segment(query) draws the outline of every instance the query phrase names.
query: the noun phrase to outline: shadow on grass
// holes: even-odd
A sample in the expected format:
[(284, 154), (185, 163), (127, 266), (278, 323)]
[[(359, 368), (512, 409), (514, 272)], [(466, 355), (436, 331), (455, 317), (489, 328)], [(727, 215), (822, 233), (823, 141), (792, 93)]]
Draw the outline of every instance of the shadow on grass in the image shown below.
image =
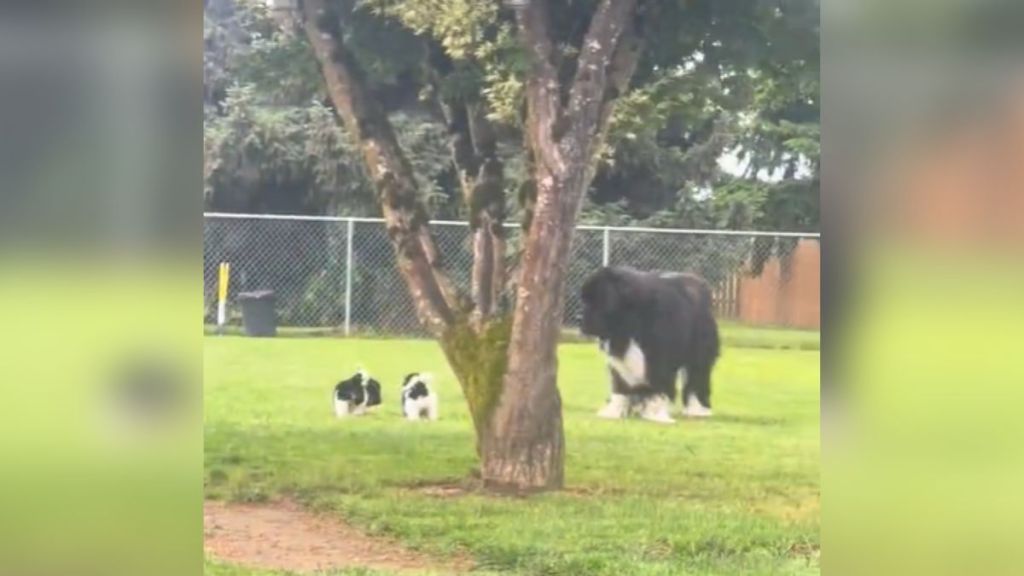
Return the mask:
[(785, 425), (788, 420), (776, 417), (746, 415), (726, 414), (716, 413), (708, 422), (714, 422), (754, 426), (775, 427)]

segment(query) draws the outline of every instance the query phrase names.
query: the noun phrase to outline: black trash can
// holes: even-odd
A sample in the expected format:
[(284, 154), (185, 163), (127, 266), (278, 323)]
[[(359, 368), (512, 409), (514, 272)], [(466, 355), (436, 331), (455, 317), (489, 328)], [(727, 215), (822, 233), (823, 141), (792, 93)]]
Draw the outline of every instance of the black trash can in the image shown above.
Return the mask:
[(271, 337), (276, 336), (276, 318), (274, 309), (275, 299), (274, 292), (269, 290), (242, 292), (237, 295), (237, 300), (241, 305), (245, 332), (248, 336), (259, 337)]

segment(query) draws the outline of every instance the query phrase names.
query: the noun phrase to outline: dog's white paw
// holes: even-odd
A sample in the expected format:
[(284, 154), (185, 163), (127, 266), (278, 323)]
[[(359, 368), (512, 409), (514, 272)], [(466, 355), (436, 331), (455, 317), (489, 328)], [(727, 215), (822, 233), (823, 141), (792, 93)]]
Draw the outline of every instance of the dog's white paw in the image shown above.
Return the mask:
[(677, 421), (673, 418), (667, 413), (645, 414), (640, 415), (642, 419), (652, 422), (664, 424), (673, 424)]
[(596, 413), (598, 417), (606, 419), (621, 419), (627, 416), (629, 408), (629, 399), (626, 395), (613, 394), (606, 405)]
[(667, 397), (660, 395), (650, 398), (645, 401), (640, 411), (640, 417), (645, 420), (658, 423), (669, 424), (676, 423), (670, 414), (670, 403)]
[(694, 395), (690, 395), (687, 399), (683, 412), (684, 416), (691, 418), (706, 418), (712, 415), (711, 409), (702, 405), (700, 401)]

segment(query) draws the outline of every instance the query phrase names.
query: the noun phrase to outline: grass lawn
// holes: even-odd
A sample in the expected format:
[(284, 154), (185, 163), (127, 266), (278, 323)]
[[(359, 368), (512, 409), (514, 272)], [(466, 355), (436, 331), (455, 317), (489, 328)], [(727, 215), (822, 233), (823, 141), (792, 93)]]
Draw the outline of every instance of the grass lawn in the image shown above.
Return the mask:
[[(820, 350), (820, 332), (816, 330), (809, 330), (786, 328), (751, 327), (726, 321), (719, 321), (720, 334), (723, 346), (730, 347), (800, 350)], [(341, 328), (319, 328), (277, 326), (277, 337), (282, 338), (296, 337), (300, 338), (323, 337), (336, 338), (344, 336)], [(561, 336), (564, 343), (585, 341), (576, 328), (566, 328)], [(240, 324), (229, 324), (222, 330), (225, 335), (243, 335), (244, 331)], [(359, 338), (378, 339), (394, 339), (390, 336), (373, 334), (369, 332), (360, 331), (353, 334)], [(204, 335), (218, 335), (218, 328), (214, 325), (204, 325)]]
[[(208, 499), (256, 501), (287, 495), (315, 509), (334, 511), (370, 533), (389, 534), (410, 547), (442, 556), (457, 549), (470, 555), (483, 571), (506, 574), (623, 575), (713, 574), (815, 574), (819, 572), (819, 354), (815, 350), (726, 347), (714, 379), (714, 417), (708, 421), (683, 421), (668, 427), (640, 421), (603, 421), (594, 416), (607, 395), (607, 376), (595, 345), (566, 343), (560, 346), (559, 382), (565, 414), (567, 490), (520, 500), (470, 492), (446, 497), (424, 486), (464, 482), (476, 462), (470, 420), (457, 385), (434, 341), (303, 338), (251, 339), (234, 336), (206, 336), (204, 349), (205, 423), (205, 491)], [(333, 384), (361, 364), (384, 384), (384, 404), (374, 416), (338, 421), (333, 416), (330, 397)], [(441, 403), (441, 420), (433, 423), (401, 421), (397, 390), (404, 373), (415, 370), (435, 372)], [(206, 573), (223, 576), (265, 576), (270, 575), (209, 562)]]

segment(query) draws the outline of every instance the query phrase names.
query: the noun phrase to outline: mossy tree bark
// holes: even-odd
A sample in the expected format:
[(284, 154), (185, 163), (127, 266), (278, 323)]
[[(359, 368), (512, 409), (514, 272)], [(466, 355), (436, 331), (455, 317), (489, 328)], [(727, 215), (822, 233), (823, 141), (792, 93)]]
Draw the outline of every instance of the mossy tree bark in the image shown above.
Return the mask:
[(400, 270), (414, 300), (421, 320), (437, 337), (463, 388), (477, 435), (482, 478), (489, 487), (519, 491), (558, 489), (564, 482), (564, 440), (557, 372), (556, 345), (561, 324), (567, 266), (575, 225), (614, 102), (629, 82), (639, 51), (634, 28), (637, 0), (602, 0), (592, 18), (579, 55), (575, 77), (563, 87), (554, 63), (547, 2), (535, 0), (517, 14), (520, 38), (531, 59), (526, 88), (528, 116), (525, 129), (532, 169), (531, 195), (532, 207), (517, 285), (515, 307), (510, 316), (500, 314), (499, 298), (504, 284), (504, 240), (501, 165), (497, 158), (494, 134), (479, 103), (446, 103), (454, 162), (459, 171), (474, 233), (474, 267), (471, 299), (463, 296), (448, 279), (429, 231), (427, 213), (418, 198), (413, 173), (383, 109), (372, 96), (360, 69), (341, 41), (340, 20), (328, 0), (301, 0), (302, 24), (320, 64), (331, 100), (362, 152), (365, 165), (379, 197)]

